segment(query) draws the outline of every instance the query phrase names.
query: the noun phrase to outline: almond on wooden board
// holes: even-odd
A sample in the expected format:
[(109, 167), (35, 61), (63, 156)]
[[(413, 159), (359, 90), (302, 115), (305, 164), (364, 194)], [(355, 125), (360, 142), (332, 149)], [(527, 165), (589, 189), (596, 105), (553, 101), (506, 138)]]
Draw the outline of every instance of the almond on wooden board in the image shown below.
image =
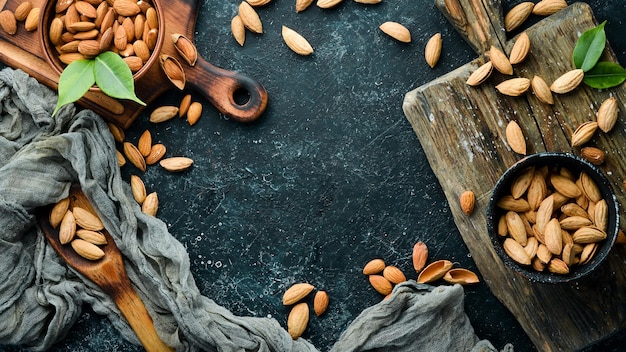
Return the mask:
[(510, 63), (513, 65), (519, 64), (525, 60), (530, 51), (530, 40), (526, 32), (522, 32), (517, 38), (511, 50), (509, 58)]
[(592, 139), (595, 132), (598, 128), (598, 123), (594, 121), (587, 121), (580, 125), (573, 133), (571, 139), (571, 143), (572, 147), (577, 147), (582, 145), (586, 143)]
[(21, 3), (18, 6), (15, 10), (14, 16), (17, 21), (25, 21), (25, 20), (32, 9), (34, 4), (30, 1), (28, 0)]
[(493, 64), (494, 68), (501, 73), (507, 75), (513, 75), (513, 68), (507, 56), (498, 48), (492, 45), (489, 51), (489, 56), (490, 60)]
[(84, 229), (95, 231), (99, 231), (104, 229), (104, 225), (98, 216), (85, 209), (81, 207), (74, 206), (72, 209), (75, 219), (77, 225)]
[(75, 239), (71, 241), (71, 245), (75, 252), (85, 259), (92, 260), (94, 261), (100, 259), (105, 255), (104, 251), (94, 244), (91, 243), (82, 239)]
[(605, 154), (601, 149), (594, 147), (583, 147), (580, 151), (582, 157), (586, 159), (588, 161), (597, 166), (600, 165), (604, 162), (605, 158)]
[(59, 229), (59, 242), (62, 244), (66, 244), (72, 241), (76, 232), (76, 223), (74, 215), (71, 210), (67, 210), (60, 224)]
[(52, 227), (56, 228), (59, 226), (69, 207), (70, 202), (69, 198), (64, 198), (55, 204), (52, 208), (49, 215), (49, 222)]
[(512, 9), (507, 12), (504, 18), (504, 22), (505, 28), (507, 32), (513, 31), (526, 21), (531, 14), (534, 7), (535, 6), (533, 2), (522, 2), (513, 7)]
[(505, 132), (507, 142), (512, 150), (517, 153), (525, 156), (527, 152), (525, 138), (520, 126), (517, 122), (512, 120), (507, 125)]
[(466, 190), (460, 195), (460, 199), (459, 201), (461, 209), (468, 216), (472, 214), (474, 210), (475, 204), (475, 196), (474, 192), (470, 190)]
[(550, 88), (552, 92), (559, 94), (565, 94), (573, 90), (580, 85), (584, 77), (584, 73), (582, 69), (575, 69), (565, 73), (559, 77), (551, 84)]
[(567, 8), (567, 2), (564, 0), (542, 0), (534, 5), (533, 9), (532, 14), (542, 16), (546, 16), (551, 15), (563, 9)]
[(15, 34), (17, 31), (17, 22), (15, 16), (13, 12), (9, 10), (4, 10), (0, 12), (0, 27), (7, 33), (11, 35)]
[(539, 76), (534, 76), (531, 82), (532, 91), (538, 99), (542, 102), (546, 104), (550, 104), (550, 105), (554, 104), (554, 99), (551, 91), (545, 80)]
[(530, 86), (531, 81), (527, 78), (520, 77), (514, 78), (506, 80), (495, 86), (496, 90), (502, 94), (510, 96), (520, 96), (526, 92)]
[(479, 85), (489, 78), (493, 70), (493, 63), (490, 61), (488, 61), (473, 72), (472, 72), (465, 83), (471, 86), (477, 86)]
[(604, 132), (607, 133), (613, 128), (616, 123), (618, 116), (618, 105), (616, 97), (610, 97), (603, 101), (597, 112), (597, 118), (598, 128)]

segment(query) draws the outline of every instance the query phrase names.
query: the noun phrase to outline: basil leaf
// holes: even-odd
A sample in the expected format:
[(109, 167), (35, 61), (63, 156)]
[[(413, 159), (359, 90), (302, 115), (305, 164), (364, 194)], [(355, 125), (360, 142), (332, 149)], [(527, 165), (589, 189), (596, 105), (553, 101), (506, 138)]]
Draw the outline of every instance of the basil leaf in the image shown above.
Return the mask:
[(619, 64), (612, 62), (598, 62), (592, 69), (585, 73), (584, 79), (584, 83), (593, 88), (604, 89), (618, 86), (626, 80), (626, 70)]
[(603, 51), (606, 43), (606, 35), (604, 29), (606, 22), (606, 20), (599, 25), (583, 33), (578, 40), (573, 52), (573, 61), (576, 68), (581, 69), (586, 72), (595, 66)]
[(145, 106), (146, 104), (139, 99), (135, 94), (134, 89), (134, 82), (132, 74), (128, 66), (119, 55), (109, 51), (99, 54), (95, 59), (95, 65), (94, 70), (96, 83), (103, 92), (111, 97), (121, 99), (128, 99)]
[(52, 114), (54, 116), (62, 106), (77, 101), (92, 87), (95, 82), (93, 60), (76, 60), (69, 64), (63, 71), (59, 79), (58, 88), (58, 100), (55, 108)]

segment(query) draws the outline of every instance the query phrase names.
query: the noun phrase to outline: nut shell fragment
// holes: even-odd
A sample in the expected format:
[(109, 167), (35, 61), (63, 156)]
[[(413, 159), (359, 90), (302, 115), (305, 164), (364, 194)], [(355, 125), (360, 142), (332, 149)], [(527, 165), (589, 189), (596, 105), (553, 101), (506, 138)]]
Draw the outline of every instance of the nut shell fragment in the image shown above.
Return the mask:
[(450, 260), (439, 260), (430, 264), (419, 274), (417, 282), (420, 283), (428, 283), (433, 282), (440, 279), (452, 268), (453, 264)]
[(460, 284), (462, 285), (479, 283), (480, 281), (477, 275), (473, 272), (467, 269), (459, 268), (455, 268), (450, 270), (444, 275), (443, 279), (447, 282), (453, 284)]

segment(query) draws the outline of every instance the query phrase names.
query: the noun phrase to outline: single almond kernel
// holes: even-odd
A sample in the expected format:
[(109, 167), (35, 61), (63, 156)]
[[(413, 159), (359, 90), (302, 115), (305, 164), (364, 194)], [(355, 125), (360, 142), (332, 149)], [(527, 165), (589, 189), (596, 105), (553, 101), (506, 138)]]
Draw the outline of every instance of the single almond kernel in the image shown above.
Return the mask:
[(548, 16), (553, 14), (563, 9), (567, 8), (567, 2), (564, 0), (542, 0), (534, 5), (533, 9), (532, 14), (540, 16)]
[(468, 216), (472, 214), (474, 210), (475, 204), (475, 196), (474, 192), (470, 190), (466, 190), (461, 194), (460, 199), (460, 206), (463, 212)]
[(137, 147), (140, 153), (145, 157), (147, 157), (150, 153), (152, 145), (152, 138), (151, 134), (149, 130), (145, 130), (141, 135), (139, 138), (138, 142)]
[(425, 59), (428, 65), (432, 68), (436, 65), (439, 60), (441, 54), (442, 46), (442, 38), (441, 33), (436, 33), (429, 39), (426, 45), (425, 50)]
[(601, 165), (604, 162), (605, 158), (605, 153), (601, 150), (599, 148), (593, 147), (585, 147), (581, 148), (581, 155), (588, 161), (597, 166)]
[(582, 124), (576, 129), (572, 135), (571, 139), (571, 143), (572, 147), (577, 147), (582, 145), (586, 143), (591, 140), (594, 134), (598, 127), (598, 123), (594, 121), (589, 121)]
[(81, 228), (93, 231), (100, 231), (104, 229), (104, 225), (98, 216), (87, 210), (81, 207), (75, 206), (71, 209), (78, 227), (79, 225)]
[(366, 275), (371, 275), (381, 273), (384, 269), (386, 265), (382, 259), (374, 259), (370, 261), (364, 266), (362, 273)]
[(307, 56), (313, 54), (314, 50), (308, 41), (304, 37), (294, 30), (283, 25), (282, 28), (282, 36), (284, 41), (290, 49), (298, 55)]
[(144, 182), (142, 180), (139, 176), (135, 175), (131, 175), (130, 183), (133, 196), (136, 201), (139, 205), (142, 205), (146, 198), (147, 194)]
[(63, 219), (69, 208), (69, 198), (64, 198), (55, 204), (52, 208), (49, 215), (49, 223), (53, 228), (57, 228), (60, 224)]
[(342, 0), (318, 0), (316, 4), (319, 8), (326, 9), (332, 8), (336, 6), (342, 2)]
[(71, 210), (67, 210), (63, 217), (61, 222), (59, 226), (59, 242), (62, 244), (66, 244), (71, 242), (76, 232), (76, 221), (73, 213)]
[(509, 58), (510, 63), (513, 65), (519, 64), (525, 60), (530, 51), (530, 40), (526, 32), (522, 32), (517, 38), (511, 50)]
[(123, 150), (126, 157), (130, 162), (132, 164), (140, 170), (144, 172), (146, 171), (146, 163), (144, 158), (135, 145), (129, 142), (123, 142)]
[(154, 144), (151, 148), (150, 154), (146, 157), (145, 158), (146, 163), (147, 165), (151, 165), (155, 164), (161, 160), (164, 156), (166, 152), (166, 148), (163, 144), (157, 143), (159, 144)]
[(79, 229), (75, 232), (77, 237), (95, 245), (106, 245), (107, 241), (105, 235), (99, 232), (83, 229)]
[(299, 13), (307, 9), (313, 2), (313, 0), (296, 0), (295, 7), (296, 13)]
[(617, 99), (614, 97), (610, 97), (603, 102), (600, 107), (597, 114), (597, 118), (598, 128), (604, 132), (607, 133), (613, 128), (616, 123), (618, 116), (618, 108)]
[(507, 125), (505, 132), (507, 142), (513, 151), (517, 153), (522, 155), (526, 155), (527, 150), (526, 149), (526, 145), (525, 138), (520, 126), (517, 122), (512, 120)]
[(308, 304), (304, 302), (296, 305), (292, 308), (288, 316), (287, 323), (287, 329), (290, 336), (295, 340), (299, 338), (306, 329), (309, 319), (309, 309)]
[(185, 157), (172, 157), (170, 158), (162, 159), (159, 163), (162, 167), (168, 171), (173, 172), (181, 172), (186, 170), (190, 168), (193, 164), (193, 160), (189, 158)]
[(33, 5), (31, 1), (28, 0), (21, 3), (18, 6), (15, 10), (14, 16), (17, 21), (25, 21), (29, 13), (32, 9)]
[(85, 259), (94, 261), (101, 259), (105, 255), (104, 251), (97, 246), (91, 243), (81, 239), (76, 239), (71, 241), (71, 245), (75, 252)]
[(470, 75), (465, 84), (472, 86), (477, 86), (479, 85), (489, 78), (493, 70), (493, 62), (489, 61), (482, 65)]
[(570, 71), (569, 71), (559, 77), (554, 81), (550, 87), (551, 91), (558, 94), (565, 94), (573, 90), (580, 85), (584, 77), (584, 73), (582, 69), (575, 69)]
[(17, 31), (17, 22), (15, 16), (13, 12), (9, 10), (3, 10), (0, 14), (0, 26), (4, 31), (10, 35), (14, 35)]
[(246, 1), (242, 1), (239, 6), (238, 10), (238, 14), (242, 21), (244, 27), (254, 33), (261, 34), (263, 33), (263, 28), (261, 20), (258, 14), (250, 4)]
[(172, 39), (175, 48), (181, 56), (186, 61), (188, 65), (193, 67), (196, 63), (198, 57), (198, 53), (196, 48), (192, 41), (185, 36), (181, 34), (172, 34)]
[(489, 51), (489, 56), (490, 60), (493, 64), (494, 68), (501, 73), (507, 75), (513, 75), (513, 68), (507, 56), (498, 48), (492, 45)]
[(245, 42), (245, 27), (241, 18), (238, 14), (232, 18), (231, 23), (231, 31), (233, 36), (237, 42), (240, 46), (243, 46)]
[(181, 118), (186, 115), (191, 104), (191, 100), (192, 98), (191, 94), (186, 94), (181, 101), (179, 107), (178, 116)]
[(25, 23), (24, 28), (25, 26), (26, 31), (31, 32), (38, 28), (40, 12), (40, 8), (38, 7), (34, 7), (29, 12), (26, 19), (25, 18)]
[(531, 86), (534, 94), (540, 101), (546, 104), (550, 104), (550, 105), (554, 104), (554, 100), (550, 89), (546, 82), (539, 76), (534, 76), (531, 82)]
[(160, 57), (160, 65), (163, 71), (172, 84), (180, 90), (184, 90), (186, 83), (186, 76), (181, 64), (177, 59), (166, 54), (162, 54)]
[(156, 192), (151, 192), (153, 193), (148, 194), (145, 199), (142, 205), (142, 212), (151, 216), (156, 216), (158, 209), (158, 196)]
[(316, 315), (316, 316), (320, 316), (325, 313), (329, 304), (329, 297), (327, 292), (323, 290), (320, 290), (315, 294), (313, 306), (314, 306), (314, 311)]
[(191, 126), (195, 125), (201, 116), (202, 114), (202, 104), (199, 102), (195, 102), (191, 103), (188, 109), (187, 116), (187, 120), (190, 126)]
[(406, 277), (403, 273), (398, 267), (394, 266), (386, 266), (384, 270), (383, 271), (383, 277), (384, 277), (392, 283), (394, 284), (398, 284), (407, 280)]
[(153, 123), (159, 123), (167, 121), (171, 119), (178, 114), (178, 107), (172, 106), (162, 106), (157, 108), (150, 114), (149, 121)]
[[(412, 261), (414, 270), (418, 273), (422, 271), (426, 264), (428, 256), (428, 250), (427, 246), (424, 242), (420, 241), (415, 244), (413, 248), (412, 257)], [(384, 267), (384, 262), (383, 265)]]
[(517, 77), (519, 78), (513, 78), (502, 82), (495, 87), (497, 91), (504, 95), (513, 96), (520, 96), (526, 92), (530, 86), (530, 80), (527, 78)]
[(379, 28), (382, 32), (395, 39), (401, 42), (406, 43), (411, 42), (411, 36), (410, 32), (406, 27), (401, 24), (396, 22), (388, 21), (380, 25)]
[(512, 238), (506, 238), (503, 243), (503, 247), (508, 256), (516, 262), (522, 265), (531, 265), (531, 259), (526, 252), (523, 246)]
[(369, 275), (369, 281), (372, 287), (380, 294), (385, 296), (391, 293), (393, 286), (391, 282), (387, 279), (381, 275)]
[(508, 33), (516, 29), (527, 20), (535, 6), (533, 2), (522, 2), (515, 6), (505, 15), (504, 22), (505, 29)]
[(308, 283), (297, 283), (288, 288), (284, 293), (282, 299), (283, 305), (291, 305), (295, 304), (299, 302), (307, 296), (313, 291), (315, 287)]

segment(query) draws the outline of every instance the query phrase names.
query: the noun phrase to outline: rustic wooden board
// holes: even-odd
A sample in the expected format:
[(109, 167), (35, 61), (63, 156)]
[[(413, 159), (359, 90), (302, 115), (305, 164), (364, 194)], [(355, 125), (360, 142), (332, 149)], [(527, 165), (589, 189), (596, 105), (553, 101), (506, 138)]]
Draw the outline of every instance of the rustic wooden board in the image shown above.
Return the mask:
[[(473, 89), (465, 84), (468, 76), (487, 59), (482, 56), (436, 80), (407, 93), (403, 108), (448, 199), (457, 226), (489, 288), (515, 316), (538, 349), (544, 351), (565, 351), (578, 350), (606, 337), (623, 326), (626, 315), (626, 272), (623, 247), (615, 247), (604, 265), (589, 277), (578, 282), (560, 285), (531, 283), (505, 267), (495, 252), (487, 234), (485, 213), (490, 194), (500, 175), (521, 157), (509, 149), (505, 141), (505, 128), (509, 120), (516, 120), (524, 131), (530, 154), (545, 151), (562, 151), (579, 154), (579, 149), (570, 147), (570, 136), (576, 127), (586, 121), (593, 120), (600, 103), (612, 95), (618, 99), (622, 117), (626, 112), (624, 102), (626, 91), (623, 86), (601, 91), (583, 85), (570, 94), (555, 96), (555, 104), (551, 106), (540, 103), (531, 93), (516, 98), (499, 95), (493, 86), (507, 78), (497, 73), (481, 86)], [(597, 24), (589, 5), (576, 3), (566, 9), (539, 22), (526, 31), (532, 42), (531, 53), (525, 62), (515, 67), (515, 76), (532, 78), (536, 74), (551, 82), (563, 73), (573, 68), (571, 54), (579, 35)], [(439, 0), (437, 5), (478, 52), (482, 52), (492, 44), (503, 48), (508, 53), (515, 38), (507, 43), (502, 28), (502, 12), (499, 1), (475, 0)], [(626, 163), (622, 160), (626, 145), (623, 117), (609, 134), (598, 133), (589, 144), (597, 146), (606, 152), (607, 160), (602, 168), (612, 183), (620, 204), (626, 204), (622, 184), (626, 176)], [(468, 188), (477, 194), (477, 208), (470, 218), (459, 209), (458, 198)], [(618, 61), (608, 45), (602, 60)]]

